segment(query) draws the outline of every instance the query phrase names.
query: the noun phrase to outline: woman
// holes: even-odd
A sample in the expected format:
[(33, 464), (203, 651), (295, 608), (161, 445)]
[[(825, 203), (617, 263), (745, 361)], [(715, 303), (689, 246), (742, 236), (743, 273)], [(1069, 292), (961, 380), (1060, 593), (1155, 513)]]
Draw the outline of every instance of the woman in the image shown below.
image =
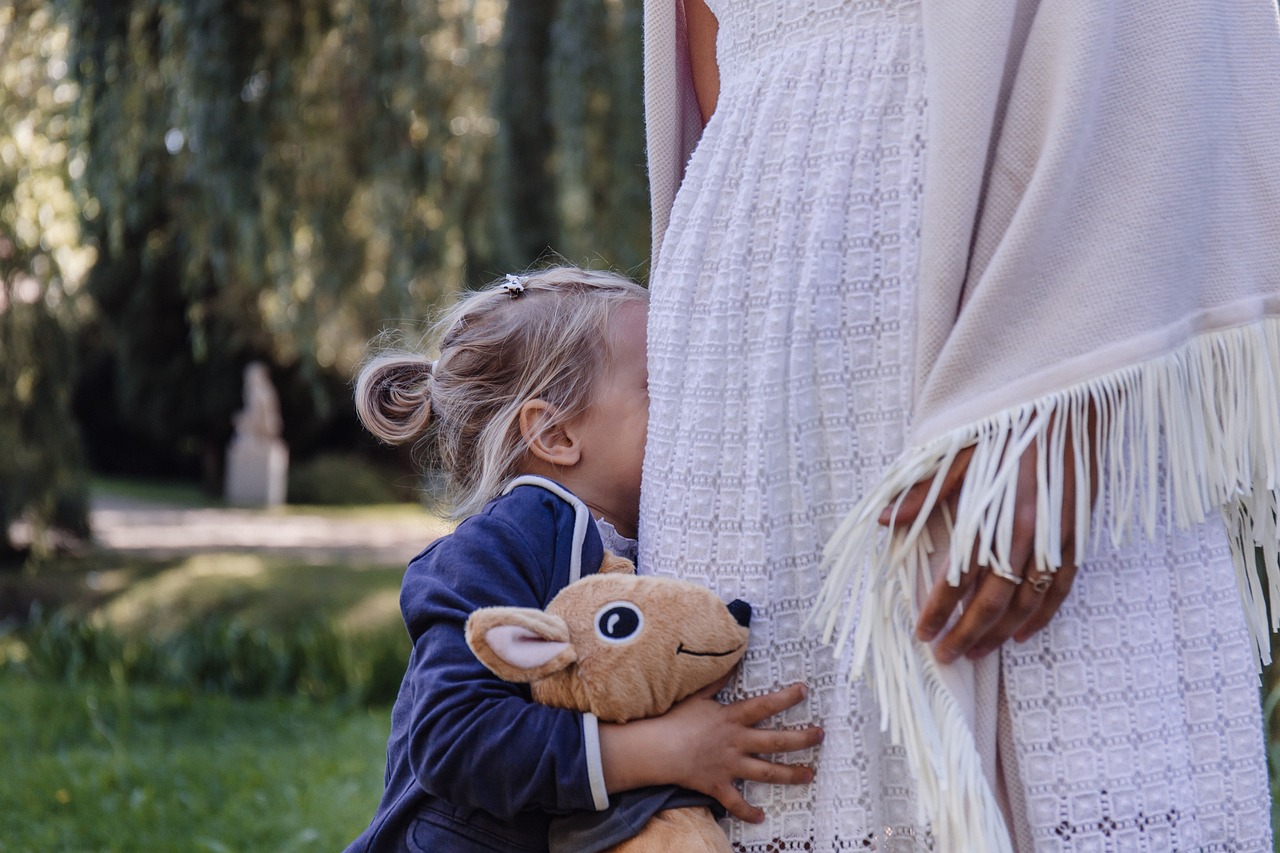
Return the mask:
[[(764, 823), (732, 826), (734, 842), (746, 851), (881, 849), (1272, 849), (1252, 641), (1266, 648), (1261, 591), (1244, 583), (1245, 618), (1223, 525), (1202, 523), (1225, 505), (1242, 567), (1257, 543), (1275, 557), (1280, 361), (1280, 106), (1280, 26), (1271, 0), (1051, 2), (1047, 0), (770, 0), (754, 3), (649, 0), (646, 10), (646, 103), (655, 242), (649, 334), (651, 418), (641, 509), (641, 563), (762, 604), (736, 691), (747, 696), (798, 679), (813, 688), (805, 714), (827, 732), (808, 794), (748, 785), (748, 799), (764, 806)], [(853, 643), (826, 647), (821, 626)], [(823, 546), (830, 539), (832, 564), (824, 587)]]

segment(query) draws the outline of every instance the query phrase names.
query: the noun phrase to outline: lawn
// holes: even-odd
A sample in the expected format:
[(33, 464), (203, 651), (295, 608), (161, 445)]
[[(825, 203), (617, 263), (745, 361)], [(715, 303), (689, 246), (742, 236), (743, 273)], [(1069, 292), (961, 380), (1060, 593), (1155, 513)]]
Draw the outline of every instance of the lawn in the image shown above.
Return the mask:
[(389, 712), (288, 698), (238, 700), (210, 693), (158, 687), (37, 682), (18, 675), (0, 675), (0, 750), (7, 771), (0, 776), (0, 846), (9, 853), (57, 851), (338, 851), (366, 825), (380, 795)]
[[(0, 851), (340, 851), (368, 823), (381, 792), (391, 699), (402, 675), (409, 644), (398, 612), (398, 590), (405, 566), (305, 560), (267, 553), (204, 553), (164, 560), (102, 551), (53, 557), (0, 575), (0, 793)], [(194, 490), (176, 484), (98, 482), (97, 491), (123, 501), (192, 507), (210, 504)], [(420, 507), (394, 505), (277, 509), (349, 520), (421, 517)]]
[[(404, 566), (319, 564), (266, 554), (216, 553), (161, 560), (103, 552), (55, 559), (27, 572), (0, 574), (0, 767), (0, 851), (338, 851), (366, 825), (380, 795), (389, 709), (408, 651), (396, 597)], [(1263, 673), (1274, 796), (1280, 762), (1280, 669)], [(335, 517), (374, 519), (417, 507), (326, 508)], [(109, 484), (118, 496), (155, 500), (153, 487)], [(32, 602), (41, 602), (45, 615), (24, 628), (17, 627)], [(176, 490), (169, 505), (199, 498)]]

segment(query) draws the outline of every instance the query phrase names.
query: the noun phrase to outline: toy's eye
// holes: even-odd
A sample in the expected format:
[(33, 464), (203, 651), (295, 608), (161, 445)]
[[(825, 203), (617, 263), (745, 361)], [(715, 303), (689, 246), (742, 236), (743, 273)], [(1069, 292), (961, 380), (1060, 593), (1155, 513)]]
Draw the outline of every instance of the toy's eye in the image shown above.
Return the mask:
[(623, 601), (615, 601), (604, 605), (597, 613), (595, 618), (596, 632), (601, 639), (610, 643), (623, 643), (632, 640), (639, 634), (643, 626), (643, 617), (641, 611), (631, 603)]

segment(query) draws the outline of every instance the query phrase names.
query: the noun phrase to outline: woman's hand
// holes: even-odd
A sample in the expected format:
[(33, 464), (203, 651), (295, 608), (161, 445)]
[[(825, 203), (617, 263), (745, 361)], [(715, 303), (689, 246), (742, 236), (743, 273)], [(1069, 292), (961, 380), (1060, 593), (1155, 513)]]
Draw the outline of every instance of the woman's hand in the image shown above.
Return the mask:
[[(1078, 569), (1075, 552), (1076, 488), (1073, 444), (1069, 440), (1065, 446), (1063, 495), (1061, 524), (1062, 564), (1055, 572), (1041, 572), (1035, 566), (1034, 543), (1036, 523), (1037, 449), (1034, 443), (1024, 452), (1019, 464), (1009, 563), (1022, 582), (1017, 583), (994, 573), (989, 566), (978, 564), (976, 549), (969, 572), (962, 574), (958, 587), (945, 582), (945, 575), (936, 579), (919, 617), (916, 636), (927, 643), (937, 639), (958, 605), (972, 593), (956, 623), (936, 642), (935, 657), (945, 664), (965, 655), (976, 660), (994, 650), (1011, 637), (1021, 643), (1047, 625), (1067, 597)], [(909, 525), (919, 515), (932, 480), (919, 482), (906, 493), (895, 513), (887, 508), (880, 518), (880, 524)], [(944, 500), (954, 514), (960, 490), (973, 452), (971, 447), (960, 453), (946, 472), (934, 512), (940, 512)], [(1093, 484), (1097, 484), (1096, 459), (1090, 459)]]
[(757, 824), (765, 818), (762, 810), (749, 804), (733, 784), (739, 779), (774, 784), (807, 784), (813, 780), (813, 770), (806, 766), (779, 764), (757, 756), (791, 752), (816, 746), (823, 739), (823, 731), (816, 726), (787, 730), (757, 729), (755, 725), (803, 701), (807, 689), (799, 683), (775, 692), (723, 705), (714, 699), (724, 680), (680, 702), (660, 717), (623, 724), (601, 724), (599, 729), (606, 788), (611, 792), (656, 784), (674, 784), (715, 797), (734, 817)]

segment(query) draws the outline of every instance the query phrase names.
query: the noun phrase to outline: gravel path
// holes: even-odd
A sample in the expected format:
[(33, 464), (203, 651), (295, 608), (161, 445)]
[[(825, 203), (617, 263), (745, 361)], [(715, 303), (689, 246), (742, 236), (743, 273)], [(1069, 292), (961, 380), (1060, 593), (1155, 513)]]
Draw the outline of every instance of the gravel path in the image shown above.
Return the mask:
[(349, 516), (299, 513), (295, 510), (261, 510), (226, 508), (188, 508), (161, 506), (102, 496), (94, 500), (90, 518), (96, 544), (104, 549), (165, 559), (206, 552), (255, 552), (313, 561), (404, 565), (433, 539), (449, 531), (446, 523), (428, 513), (390, 513), (385, 516)]

